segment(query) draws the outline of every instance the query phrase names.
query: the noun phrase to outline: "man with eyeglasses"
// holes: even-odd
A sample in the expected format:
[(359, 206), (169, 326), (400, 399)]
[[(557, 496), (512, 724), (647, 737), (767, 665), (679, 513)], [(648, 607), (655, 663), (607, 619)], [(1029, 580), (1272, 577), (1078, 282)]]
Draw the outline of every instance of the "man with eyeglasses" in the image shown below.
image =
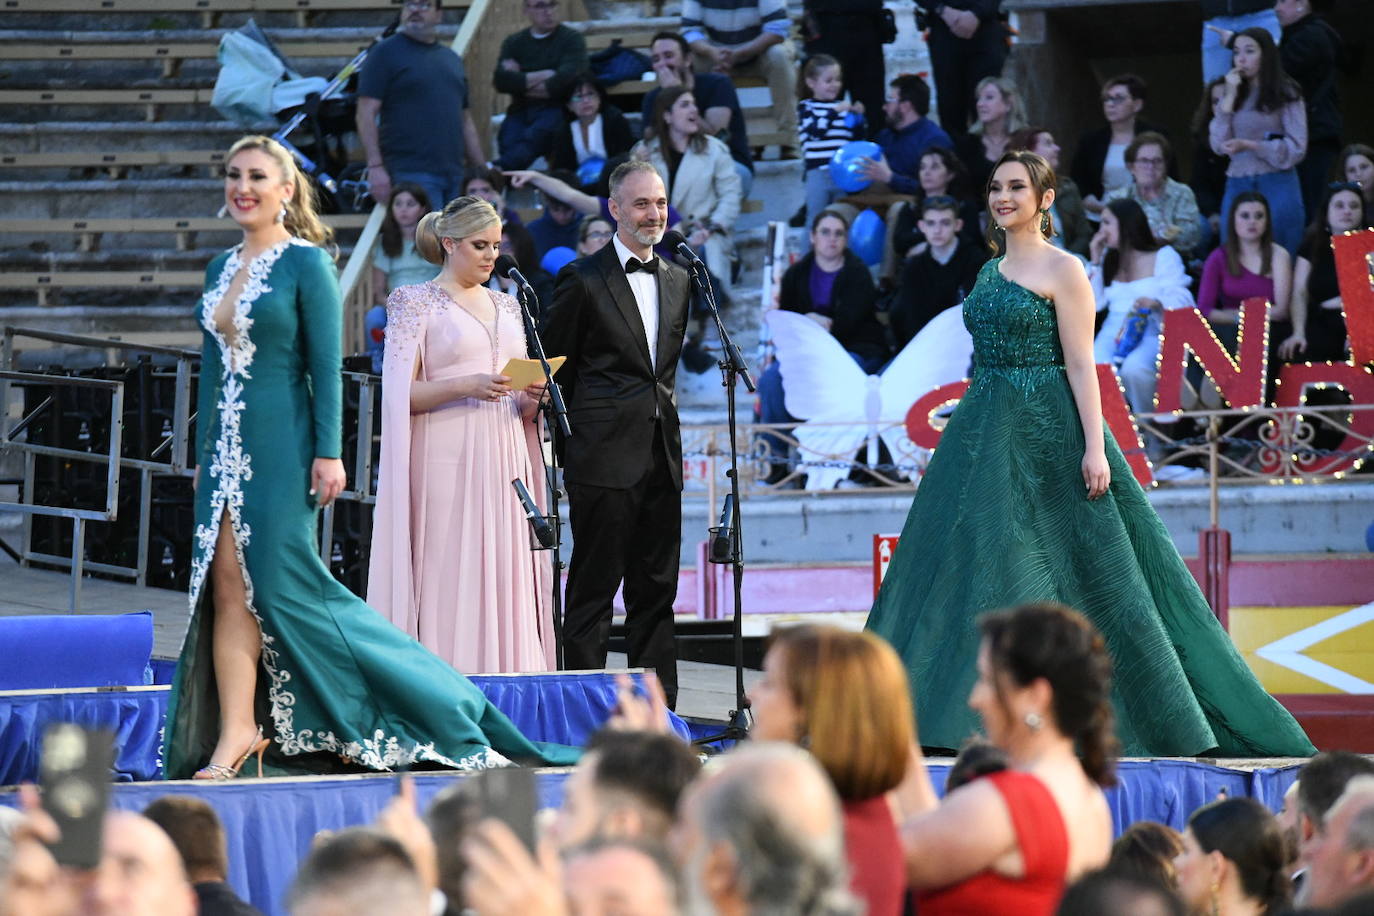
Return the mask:
[(548, 155), (558, 132), (564, 128), (562, 102), (570, 92), (578, 75), (589, 68), (585, 39), (581, 33), (559, 22), (558, 0), (525, 0), (523, 8), (531, 26), (504, 38), (493, 79), (496, 90), (512, 97), (498, 133), (499, 158), (496, 163), (505, 170), (527, 169), (539, 157)]
[(1159, 133), (1147, 131), (1137, 135), (1125, 152), (1125, 159), (1133, 179), (1131, 183), (1107, 193), (1103, 204), (1115, 199), (1129, 198), (1139, 203), (1146, 214), (1152, 232), (1158, 240), (1171, 246), (1186, 259), (1200, 243), (1202, 232), (1202, 222), (1195, 194), (1188, 185), (1168, 177), (1167, 167), (1171, 157), (1171, 148), (1167, 139)]
[(440, 0), (408, 0), (403, 7), (398, 31), (378, 44), (366, 58), (359, 76), (356, 128), (367, 159), (367, 174), (373, 200), (388, 204), (393, 184), (412, 181), (425, 189), (436, 210), (460, 194), (466, 162), (481, 164), (486, 158), (469, 108), (468, 85), (462, 60), (448, 44), (439, 41), (436, 32), (443, 16)]

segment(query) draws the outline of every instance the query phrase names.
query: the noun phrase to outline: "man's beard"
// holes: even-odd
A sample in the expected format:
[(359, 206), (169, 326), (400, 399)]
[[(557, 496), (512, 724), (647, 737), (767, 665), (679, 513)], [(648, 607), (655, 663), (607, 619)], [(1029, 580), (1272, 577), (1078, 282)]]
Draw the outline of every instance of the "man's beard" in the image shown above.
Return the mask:
[(630, 232), (633, 238), (640, 244), (650, 246), (656, 246), (661, 242), (667, 228), (661, 224), (652, 230), (641, 229), (639, 226), (632, 226)]

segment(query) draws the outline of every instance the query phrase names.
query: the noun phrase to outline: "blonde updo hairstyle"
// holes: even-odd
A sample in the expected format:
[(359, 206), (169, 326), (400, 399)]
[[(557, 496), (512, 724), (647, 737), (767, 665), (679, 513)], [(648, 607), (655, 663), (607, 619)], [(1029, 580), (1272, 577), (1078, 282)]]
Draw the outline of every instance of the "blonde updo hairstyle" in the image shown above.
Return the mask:
[(416, 227), (415, 244), (418, 251), (424, 259), (431, 263), (442, 266), (446, 259), (446, 252), (442, 244), (444, 238), (462, 239), (482, 231), (494, 225), (501, 226), (501, 217), (489, 202), (481, 198), (469, 195), (453, 199), (439, 211), (432, 211), (423, 216)]
[(270, 157), (281, 171), (284, 183), (294, 185), (294, 192), (286, 204), (286, 214), (282, 224), (291, 234), (336, 254), (333, 230), (322, 221), (319, 215), (312, 180), (299, 167), (295, 160), (283, 145), (270, 137), (261, 135), (249, 135), (241, 138), (232, 145), (225, 158), (226, 164), (243, 150), (258, 150)]

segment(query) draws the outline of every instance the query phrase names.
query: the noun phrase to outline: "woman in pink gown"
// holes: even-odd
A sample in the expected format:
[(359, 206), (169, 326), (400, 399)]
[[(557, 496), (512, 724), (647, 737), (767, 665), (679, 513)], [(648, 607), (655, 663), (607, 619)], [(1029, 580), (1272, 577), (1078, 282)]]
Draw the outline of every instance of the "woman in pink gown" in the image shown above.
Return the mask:
[(526, 357), (525, 335), (517, 301), (512, 296), (485, 288), (500, 248), (501, 222), (495, 210), (480, 198), (460, 197), (422, 219), (415, 234), (418, 252), (443, 268), (433, 282), (397, 288), (388, 299), (383, 382), (382, 448), (367, 601), (396, 624), (462, 673), (540, 671), (553, 668), (553, 642), (547, 608), (552, 571), (547, 555), (532, 550), (527, 522), (510, 482), (518, 477), (538, 500), (545, 494), (537, 419), (540, 386), (514, 392), (500, 371), (509, 359)]

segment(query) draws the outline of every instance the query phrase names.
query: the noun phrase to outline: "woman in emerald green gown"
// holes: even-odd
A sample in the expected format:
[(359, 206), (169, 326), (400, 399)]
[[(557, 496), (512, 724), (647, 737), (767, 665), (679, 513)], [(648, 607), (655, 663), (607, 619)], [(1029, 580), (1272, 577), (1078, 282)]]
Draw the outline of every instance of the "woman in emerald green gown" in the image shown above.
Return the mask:
[(976, 678), (979, 612), (1039, 601), (1057, 601), (1083, 612), (1103, 633), (1113, 658), (1118, 733), (1126, 755), (1306, 756), (1316, 752), (1297, 723), (1259, 684), (1214, 616), (1103, 422), (1092, 351), (1094, 302), (1088, 278), (1076, 258), (1048, 244), (1054, 173), (1039, 155), (1019, 150), (1002, 156), (987, 187), (990, 217), (1006, 239), (1006, 255), (986, 263), (962, 308), (975, 348), (973, 376), (927, 468), (867, 626), (890, 641), (906, 661), (916, 700), (922, 745), (956, 749), (977, 727), (977, 717), (964, 703)]
[(313, 209), (309, 184), (283, 147), (265, 136), (238, 140), (226, 158), (225, 209), (244, 230), (243, 242), (210, 262), (198, 317), (205, 333), (197, 417), (196, 528), (190, 592), (191, 617), (169, 702), (164, 741), (164, 771), (168, 778), (233, 776), (254, 755), (278, 773), (327, 772), (345, 766), (387, 770), (423, 764), (469, 769), (517, 761), (569, 762), (575, 750), (529, 742), (468, 680), (395, 627), (335, 580), (317, 552), (317, 509), (335, 499), (346, 483), (341, 456), (341, 303), (333, 260), (322, 248), (331, 238)]

